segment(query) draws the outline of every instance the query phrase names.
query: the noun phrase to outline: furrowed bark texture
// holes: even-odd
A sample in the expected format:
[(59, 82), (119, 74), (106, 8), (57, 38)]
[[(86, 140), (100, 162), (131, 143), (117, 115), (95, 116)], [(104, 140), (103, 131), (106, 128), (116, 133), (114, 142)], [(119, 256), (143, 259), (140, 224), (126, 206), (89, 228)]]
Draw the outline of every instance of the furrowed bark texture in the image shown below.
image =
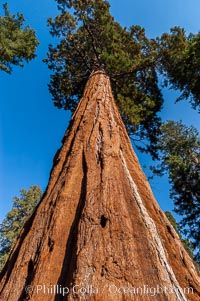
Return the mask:
[(102, 71), (92, 73), (89, 79), (82, 98), (72, 118), (71, 123), (63, 139), (63, 145), (55, 157), (48, 186), (40, 203), (22, 231), (5, 267), (0, 276), (0, 301), (21, 301), (25, 300), (38, 301), (83, 300), (108, 301), (136, 300), (145, 301), (151, 300), (166, 301), (187, 300), (200, 301), (200, 279), (191, 259), (183, 247), (178, 236), (155, 200), (147, 180), (139, 164), (113, 98), (109, 79)]

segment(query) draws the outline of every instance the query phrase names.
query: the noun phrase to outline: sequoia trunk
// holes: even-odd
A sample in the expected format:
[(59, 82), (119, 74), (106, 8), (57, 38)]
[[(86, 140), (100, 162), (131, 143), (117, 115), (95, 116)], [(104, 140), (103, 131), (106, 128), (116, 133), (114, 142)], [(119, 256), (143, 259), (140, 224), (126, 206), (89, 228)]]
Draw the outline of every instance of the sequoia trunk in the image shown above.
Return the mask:
[(55, 157), (48, 186), (42, 199), (32, 216), (25, 225), (4, 269), (0, 276), (0, 301), (22, 301), (26, 300), (37, 301), (83, 300), (108, 301), (136, 300), (145, 301), (151, 300), (162, 301), (190, 300), (195, 301), (200, 301), (200, 278), (191, 259), (183, 247), (177, 234), (155, 200), (147, 180), (139, 164), (112, 95), (109, 78), (103, 71), (92, 73), (88, 81), (82, 98), (72, 118), (71, 123), (63, 140), (63, 145)]

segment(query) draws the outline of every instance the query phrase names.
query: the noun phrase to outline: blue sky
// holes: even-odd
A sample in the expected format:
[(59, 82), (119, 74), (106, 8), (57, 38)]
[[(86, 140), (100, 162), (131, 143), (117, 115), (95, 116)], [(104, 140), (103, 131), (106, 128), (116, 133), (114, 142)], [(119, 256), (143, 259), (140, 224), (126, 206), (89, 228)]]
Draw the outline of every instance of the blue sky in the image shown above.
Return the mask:
[[(46, 23), (47, 18), (56, 16), (56, 2), (52, 0), (9, 0), (9, 7), (12, 13), (22, 12), (28, 24), (36, 30), (40, 44), (37, 51), (37, 58), (22, 69), (18, 67), (14, 68), (11, 75), (0, 72), (0, 191), (0, 222), (12, 205), (12, 196), (18, 195), (21, 188), (28, 189), (31, 184), (40, 185), (43, 191), (47, 184), (54, 154), (61, 145), (61, 140), (68, 125), (69, 119), (69, 113), (54, 107), (48, 90), (49, 74), (48, 67), (41, 61), (46, 55), (48, 44), (52, 42)], [(112, 14), (121, 25), (126, 26), (137, 24), (145, 28), (148, 36), (153, 38), (168, 31), (170, 27), (177, 25), (184, 27), (187, 32), (197, 33), (200, 26), (199, 22), (200, 0), (142, 0), (138, 1), (130, 0), (110, 0)], [(177, 120), (181, 119), (188, 125), (193, 125), (200, 129), (199, 115), (189, 107), (187, 101), (174, 105), (176, 94), (172, 91), (164, 90), (165, 104), (161, 115), (164, 120), (172, 119)], [(153, 191), (163, 210), (172, 210), (172, 204), (169, 198), (169, 186), (166, 179), (155, 178), (151, 183)], [(149, 158), (145, 156), (139, 155), (141, 164), (148, 164)], [(1, 5), (6, 1), (0, 1)]]

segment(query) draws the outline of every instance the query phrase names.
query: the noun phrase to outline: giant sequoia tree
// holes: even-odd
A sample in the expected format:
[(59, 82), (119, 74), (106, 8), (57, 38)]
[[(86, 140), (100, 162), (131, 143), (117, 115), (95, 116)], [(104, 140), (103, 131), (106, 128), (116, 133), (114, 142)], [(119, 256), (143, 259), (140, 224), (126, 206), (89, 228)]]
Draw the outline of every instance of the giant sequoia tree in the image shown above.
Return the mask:
[(4, 4), (4, 9), (5, 15), (0, 17), (0, 69), (8, 73), (11, 73), (13, 64), (14, 65), (23, 67), (24, 61), (28, 62), (34, 58), (35, 58), (35, 52), (38, 45), (38, 41), (35, 34), (35, 31), (28, 26), (24, 26), (25, 20), (23, 14), (19, 13), (12, 15), (9, 10), (7, 4)]
[(31, 217), (24, 226), (4, 268), (0, 274), (0, 300), (7, 301), (65, 301), (83, 300), (98, 301), (106, 300), (113, 301), (135, 300), (146, 301), (178, 301), (199, 301), (200, 293), (200, 278), (191, 259), (183, 247), (179, 238), (169, 221), (156, 202), (145, 176), (140, 167), (112, 95), (109, 77), (103, 72), (98, 70), (90, 76), (79, 104), (63, 140), (63, 145), (56, 155), (47, 188), (39, 204)]
[[(198, 109), (200, 98), (199, 79), (199, 68), (200, 64), (199, 49), (200, 34), (195, 35), (191, 34), (187, 36), (183, 28), (177, 27), (172, 28), (170, 33), (166, 33), (155, 39), (148, 39), (143, 28), (134, 25), (129, 28), (122, 28), (110, 14), (108, 1), (102, 0), (88, 0), (84, 1), (66, 0), (57, 0), (60, 13), (54, 20), (49, 19), (52, 35), (60, 39), (58, 45), (49, 47), (48, 57), (46, 61), (53, 72), (49, 86), (55, 106), (69, 110), (73, 112), (82, 94), (86, 81), (93, 70), (104, 70), (111, 80), (113, 93), (120, 112), (129, 134), (139, 149), (149, 151), (153, 157), (161, 160), (163, 170), (168, 171), (172, 186), (171, 195), (175, 202), (175, 207), (178, 213), (184, 216), (184, 220), (191, 228), (190, 237), (195, 237), (195, 241), (198, 242), (198, 216), (196, 212), (199, 207), (198, 188), (198, 163), (192, 162), (189, 154), (183, 155), (182, 148), (176, 148), (176, 153), (174, 158), (174, 150), (167, 143), (172, 137), (166, 127), (161, 126), (161, 121), (158, 115), (162, 107), (163, 99), (158, 82), (158, 75), (162, 75), (165, 84), (179, 90), (181, 94), (178, 100), (188, 98), (193, 108)], [(162, 151), (163, 157), (158, 153), (158, 149)], [(173, 162), (169, 161), (168, 158), (173, 158)]]
[[(50, 47), (48, 63), (55, 72), (50, 86), (56, 105), (73, 111), (83, 87), (84, 82), (88, 79), (83, 95), (71, 120), (70, 125), (63, 139), (63, 145), (55, 156), (48, 186), (38, 206), (23, 228), (5, 266), (0, 274), (0, 299), (7, 301), (29, 300), (33, 301), (88, 300), (92, 301), (109, 300), (119, 301), (137, 299), (144, 301), (150, 300), (155, 297), (157, 301), (198, 301), (200, 294), (200, 278), (191, 259), (183, 247), (177, 234), (155, 200), (132, 147), (114, 100), (110, 83), (111, 77), (117, 102), (130, 134), (149, 140), (149, 150), (154, 154), (156, 143), (156, 134), (160, 121), (157, 115), (162, 103), (162, 98), (157, 84), (156, 67), (157, 56), (156, 42), (147, 40), (142, 29), (138, 27), (132, 27), (128, 30), (121, 28), (110, 15), (107, 1), (75, 1), (59, 1), (62, 13), (52, 24), (52, 32), (61, 37), (61, 42), (56, 48)], [(153, 292), (147, 293), (146, 288), (152, 288)], [(89, 286), (93, 291), (85, 290)], [(64, 10), (69, 9), (70, 13)]]

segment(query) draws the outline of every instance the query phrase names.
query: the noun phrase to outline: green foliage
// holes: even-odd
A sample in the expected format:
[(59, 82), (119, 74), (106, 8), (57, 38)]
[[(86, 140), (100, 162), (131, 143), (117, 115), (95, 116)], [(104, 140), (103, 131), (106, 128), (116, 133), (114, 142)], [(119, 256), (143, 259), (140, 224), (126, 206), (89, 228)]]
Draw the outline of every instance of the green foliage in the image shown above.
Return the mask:
[(104, 70), (111, 79), (112, 87), (116, 102), (129, 133), (134, 139), (134, 141), (150, 141), (145, 150), (150, 151), (152, 155), (156, 155), (155, 148), (157, 135), (159, 130), (160, 120), (158, 113), (162, 107), (163, 99), (159, 88), (155, 65), (157, 58), (156, 42), (147, 38), (144, 29), (139, 26), (132, 26), (129, 28), (122, 28), (119, 23), (115, 22), (114, 18), (110, 15), (108, 2), (104, 0), (87, 0), (83, 1), (57, 0), (59, 7), (61, 13), (53, 20), (49, 18), (49, 24), (51, 27), (51, 34), (59, 39), (59, 44), (55, 47), (50, 45), (47, 59), (45, 60), (52, 71), (51, 80), (49, 87), (55, 106), (69, 110), (73, 112), (79, 100), (82, 96), (86, 81), (93, 70)]
[(12, 65), (15, 65), (23, 67), (23, 61), (29, 62), (31, 60), (35, 57), (35, 52), (38, 45), (38, 41), (35, 34), (35, 31), (28, 26), (24, 26), (25, 21), (24, 17), (20, 12), (15, 15), (11, 15), (7, 4), (3, 4), (5, 16), (0, 16), (0, 69), (10, 74), (12, 70)]
[(20, 190), (20, 199), (16, 195), (13, 199), (13, 207), (8, 213), (0, 226), (0, 271), (3, 266), (9, 255), (10, 251), (14, 244), (23, 226), (32, 213), (36, 206), (39, 202), (41, 198), (42, 194), (40, 187), (36, 186), (30, 186), (29, 190), (24, 189)]
[(180, 224), (182, 230), (193, 243), (195, 249), (196, 259), (200, 261), (200, 184), (200, 140), (198, 131), (193, 127), (187, 127), (180, 122), (168, 121), (167, 123), (162, 125), (161, 130), (162, 134), (160, 136), (158, 146), (160, 150), (160, 163), (157, 168), (153, 168), (154, 173), (161, 175), (167, 172), (169, 173), (169, 180), (171, 184), (171, 197), (174, 202), (175, 212), (182, 216), (182, 219)]
[(176, 100), (178, 101), (183, 99), (188, 98), (193, 108), (200, 110), (200, 50), (200, 33), (196, 34), (197, 35), (191, 34), (188, 37), (183, 29), (179, 27), (175, 27), (171, 29), (171, 34), (163, 34), (161, 38), (157, 40), (159, 47), (159, 53), (161, 72), (165, 75), (166, 79), (166, 83), (171, 85), (172, 88), (179, 90), (182, 92), (181, 96)]
[(172, 225), (179, 236), (181, 240), (184, 247), (188, 253), (191, 257), (192, 258), (194, 257), (193, 250), (193, 246), (192, 242), (188, 239), (184, 239), (181, 233), (181, 227), (179, 223), (177, 223), (176, 219), (174, 217), (171, 212), (167, 211), (165, 213), (168, 219)]
[(182, 238), (181, 234), (180, 230), (181, 232), (181, 228), (180, 225), (179, 225), (174, 217), (171, 212), (167, 211), (165, 213), (168, 219), (172, 225), (179, 236), (181, 238)]

